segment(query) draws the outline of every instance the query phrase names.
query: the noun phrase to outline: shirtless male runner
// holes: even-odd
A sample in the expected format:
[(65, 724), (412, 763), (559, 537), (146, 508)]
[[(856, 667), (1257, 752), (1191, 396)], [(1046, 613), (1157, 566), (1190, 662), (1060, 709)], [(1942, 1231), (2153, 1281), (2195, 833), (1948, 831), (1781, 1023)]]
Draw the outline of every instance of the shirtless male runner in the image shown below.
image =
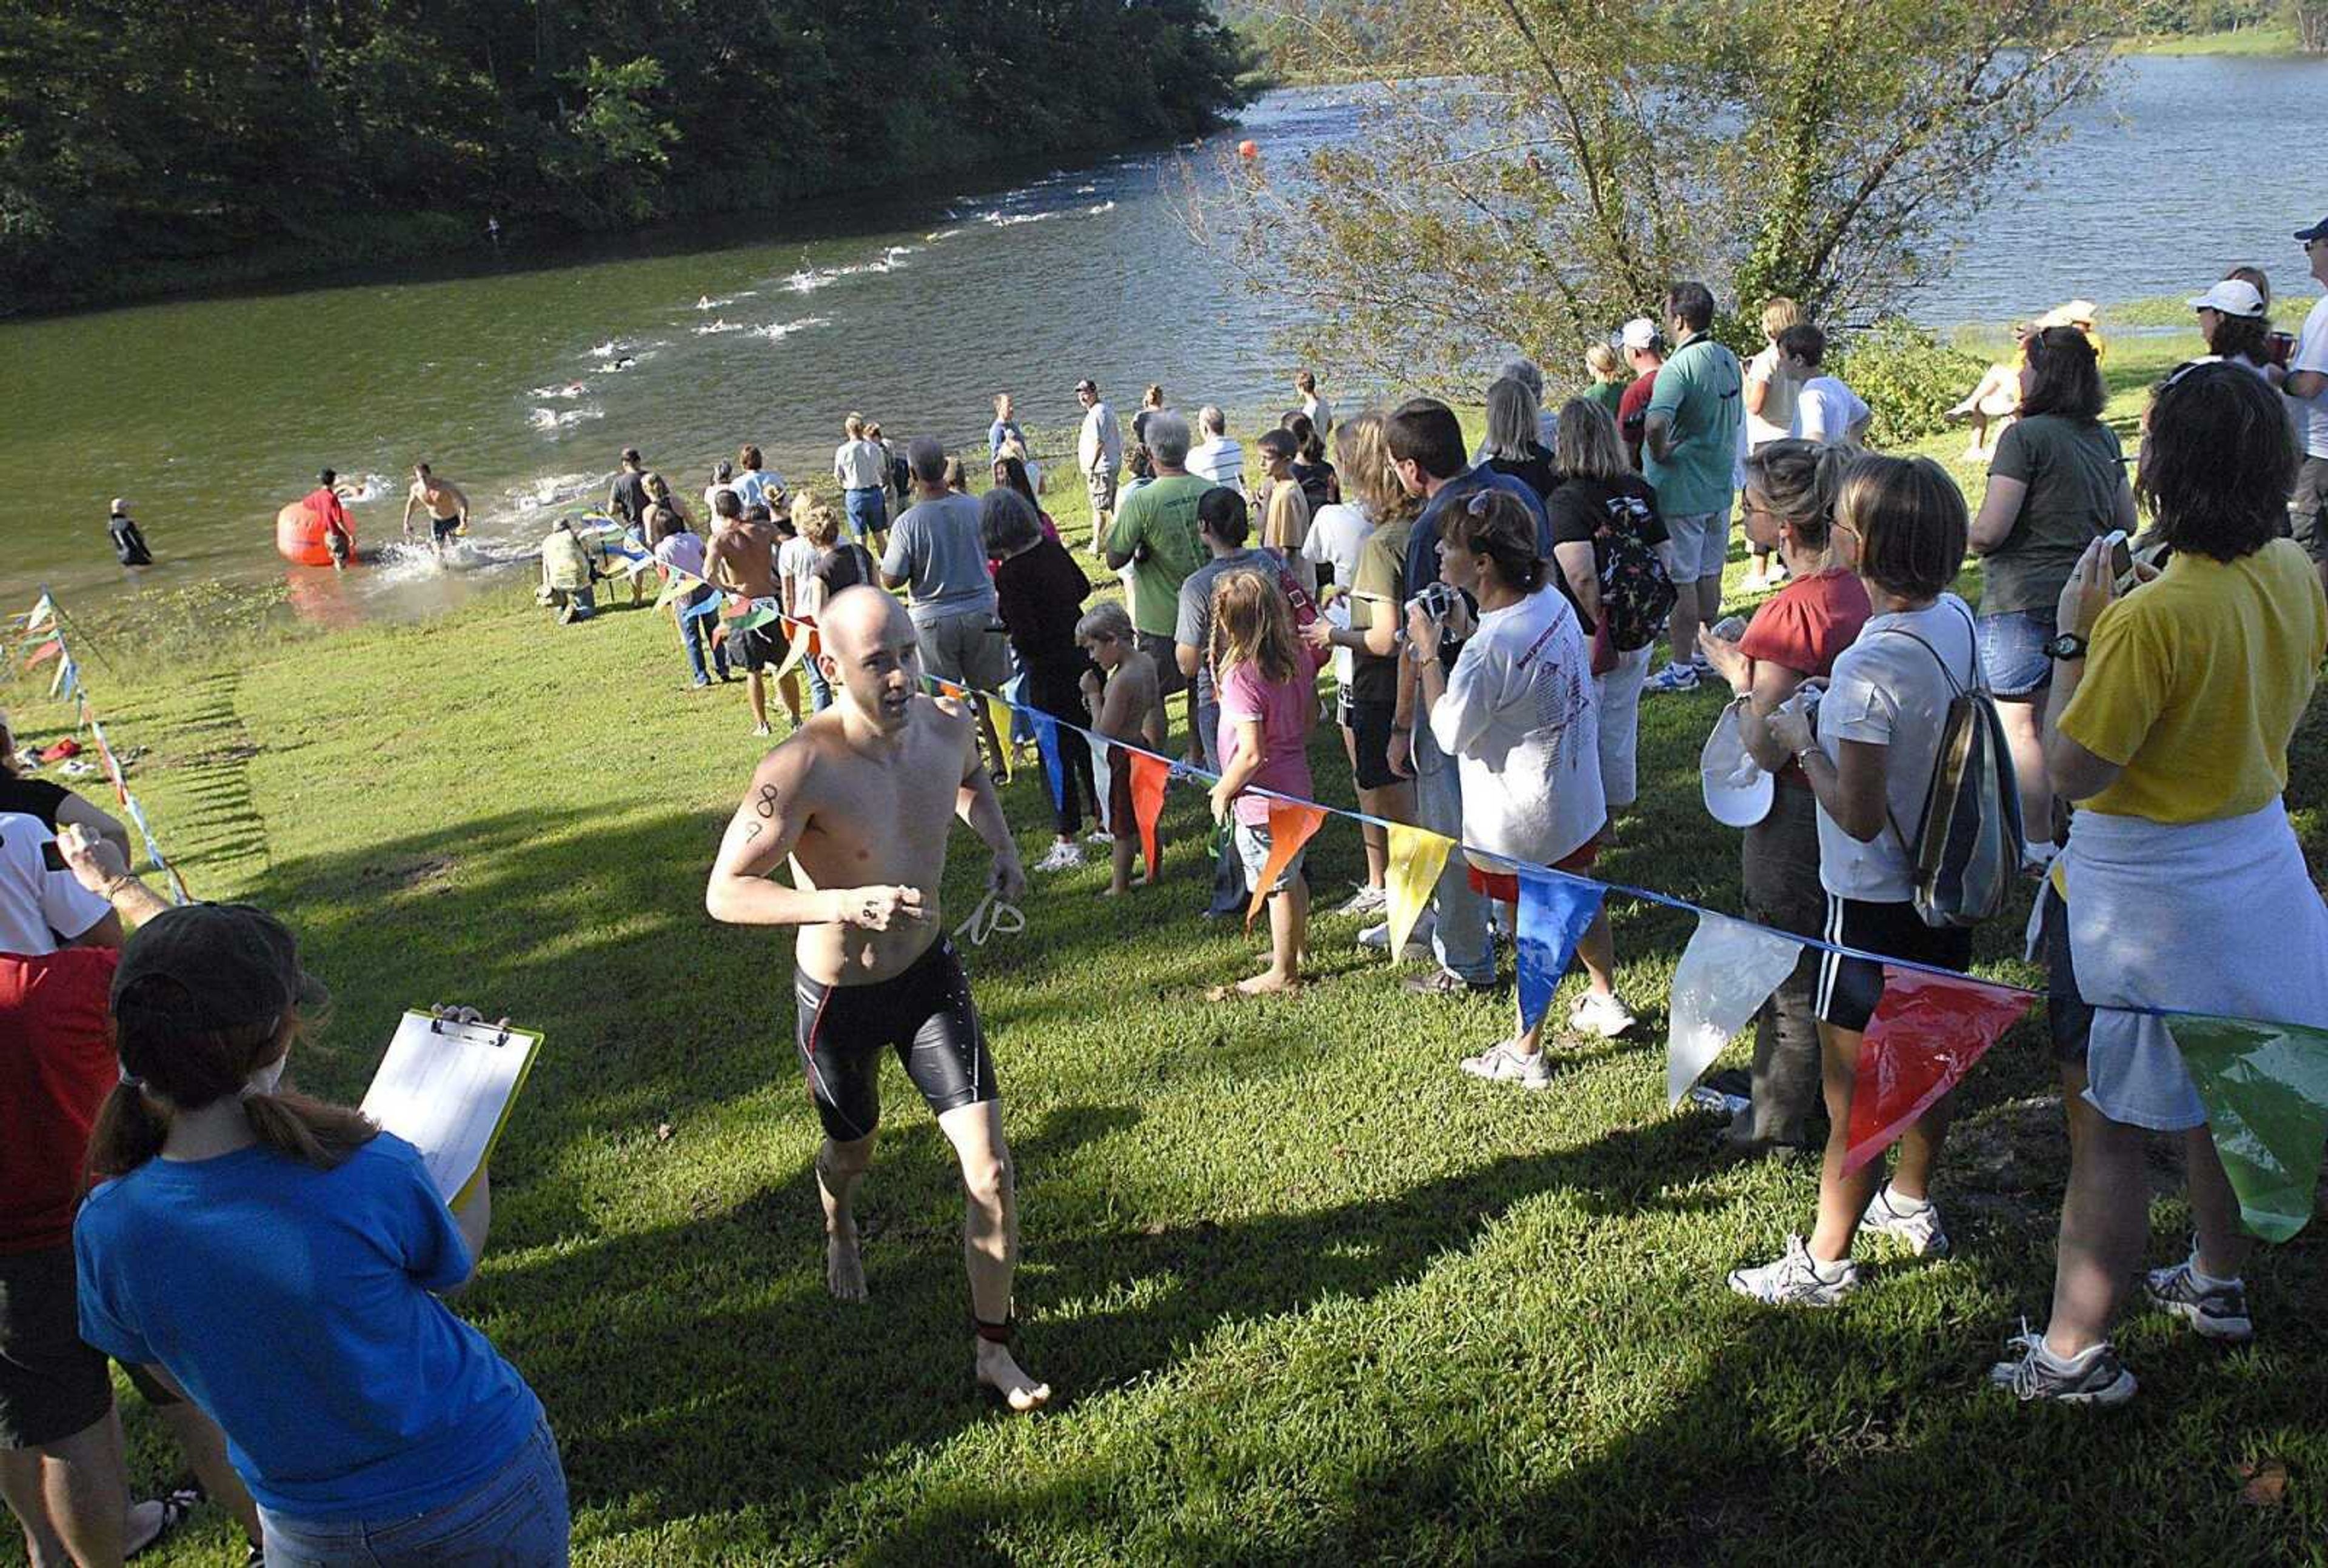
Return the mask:
[[(712, 581), (747, 596), (754, 609), (783, 607), (774, 560), (777, 536), (772, 525), (746, 520), (740, 500), (732, 489), (720, 492), (714, 498), (715, 521), (708, 546), (706, 574)], [(766, 710), (766, 671), (780, 665), (789, 648), (787, 628), (781, 619), (729, 634), (727, 645), (728, 662), (746, 669), (746, 696), (757, 737), (771, 734)], [(792, 715), (796, 726), (800, 716), (796, 710)]]
[(403, 535), (408, 541), (413, 538), (412, 517), (416, 505), (425, 508), (432, 527), (432, 548), (441, 560), (448, 538), (467, 531), (469, 503), (465, 494), (451, 482), (433, 476), (428, 463), (416, 464), (403, 516)]
[[(967, 1194), (964, 1247), (972, 1305), (976, 1380), (1021, 1413), (1047, 1404), (1051, 1391), (1022, 1370), (1011, 1350), (1017, 1235), (1013, 1174), (1002, 1127), (994, 1066), (938, 901), (951, 817), (965, 821), (993, 852), (990, 887), (1005, 901), (1022, 897), (1026, 880), (1013, 838), (979, 756), (970, 711), (924, 694), (916, 632), (905, 608), (885, 593), (859, 585), (835, 596), (820, 615), (821, 667), (838, 699), (764, 757), (726, 833), (707, 888), (707, 910), (723, 923), (800, 926), (796, 945), (797, 1046), (824, 1135), (815, 1166), (827, 1230), (829, 1290), (844, 1301), (867, 1294), (851, 1201), (873, 1153), (878, 1118), (878, 1071), (883, 1050), (894, 1048), (955, 1150)], [(790, 857), (792, 887), (770, 878)]]

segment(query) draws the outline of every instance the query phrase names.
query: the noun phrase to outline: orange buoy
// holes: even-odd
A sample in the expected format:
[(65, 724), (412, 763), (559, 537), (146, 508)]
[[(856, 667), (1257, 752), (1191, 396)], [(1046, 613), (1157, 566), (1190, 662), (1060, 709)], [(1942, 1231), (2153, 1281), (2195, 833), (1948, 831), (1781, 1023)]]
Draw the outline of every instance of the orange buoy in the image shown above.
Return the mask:
[(1237, 146), (1238, 155), (1246, 160), (1257, 159), (1259, 148), (1256, 142), (1251, 139), (1241, 140)]
[[(328, 568), (334, 563), (325, 538), (327, 521), (322, 510), (312, 504), (307, 497), (285, 505), (277, 513), (276, 523), (276, 543), (279, 554), (292, 564)], [(353, 530), (352, 519), (347, 530), (352, 556)]]

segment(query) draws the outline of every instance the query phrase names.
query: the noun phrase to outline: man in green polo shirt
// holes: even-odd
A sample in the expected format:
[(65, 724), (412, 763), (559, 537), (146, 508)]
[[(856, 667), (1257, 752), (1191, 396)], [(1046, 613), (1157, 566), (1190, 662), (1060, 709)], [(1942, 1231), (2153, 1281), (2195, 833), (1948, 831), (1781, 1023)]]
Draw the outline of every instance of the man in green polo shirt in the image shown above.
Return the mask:
[(1698, 628), (1718, 619), (1743, 413), (1741, 367), (1733, 352), (1708, 336), (1715, 310), (1712, 294), (1702, 282), (1682, 281), (1670, 286), (1663, 306), (1668, 330), (1678, 345), (1659, 370), (1645, 418), (1645, 474), (1657, 492), (1658, 507), (1671, 540), (1678, 596), (1669, 621), (1670, 663), (1644, 685), (1650, 691), (1679, 691), (1695, 689), (1700, 675), (1694, 662)]
[(1161, 699), (1185, 690), (1188, 727), (1184, 754), (1193, 765), (1203, 765), (1202, 741), (1197, 730), (1195, 689), (1179, 670), (1173, 645), (1181, 583), (1211, 557), (1199, 536), (1198, 502), (1214, 484), (1186, 471), (1191, 433), (1184, 417), (1161, 409), (1146, 420), (1146, 445), (1154, 467), (1155, 478), (1122, 500), (1104, 540), (1105, 558), (1112, 570), (1129, 571), (1129, 606), (1138, 650), (1150, 653), (1156, 662)]

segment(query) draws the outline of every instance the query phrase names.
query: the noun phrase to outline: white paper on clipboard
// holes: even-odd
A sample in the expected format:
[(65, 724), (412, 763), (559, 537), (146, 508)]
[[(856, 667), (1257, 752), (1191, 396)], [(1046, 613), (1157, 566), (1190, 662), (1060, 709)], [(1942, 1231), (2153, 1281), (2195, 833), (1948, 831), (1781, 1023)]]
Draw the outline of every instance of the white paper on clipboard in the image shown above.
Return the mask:
[(540, 1045), (540, 1035), (498, 1026), (443, 1021), (418, 1010), (405, 1013), (360, 1108), (371, 1121), (417, 1147), (434, 1184), (450, 1206), (458, 1208), (491, 1155)]

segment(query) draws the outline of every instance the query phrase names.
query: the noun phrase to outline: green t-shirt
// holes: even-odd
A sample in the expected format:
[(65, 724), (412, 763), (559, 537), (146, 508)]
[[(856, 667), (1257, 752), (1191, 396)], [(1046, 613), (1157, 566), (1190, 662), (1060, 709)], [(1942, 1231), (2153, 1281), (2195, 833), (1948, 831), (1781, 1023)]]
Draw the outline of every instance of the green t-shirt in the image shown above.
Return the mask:
[(1586, 399), (1597, 403), (1607, 410), (1613, 421), (1619, 417), (1627, 382), (1596, 380), (1580, 395)]
[(1137, 632), (1171, 638), (1177, 626), (1178, 589), (1186, 577), (1210, 557), (1199, 538), (1197, 507), (1201, 497), (1215, 485), (1208, 480), (1189, 474), (1156, 480), (1122, 500), (1105, 541), (1105, 552), (1132, 556), (1129, 613)]
[(2015, 420), (2000, 437), (1989, 467), (1989, 476), (2020, 481), (2029, 488), (2004, 543), (1984, 558), (1983, 614), (2054, 611), (2066, 581), (2093, 539), (2113, 527), (2119, 492), (2126, 482), (2122, 449), (2116, 433), (2098, 421), (2042, 414)]
[(1671, 456), (1660, 461), (1644, 448), (1645, 474), (1657, 492), (1658, 510), (1667, 520), (1729, 511), (1740, 450), (1740, 429), (1743, 416), (1741, 368), (1732, 352), (1702, 335), (1685, 342), (1659, 369), (1647, 412), (1666, 414), (1671, 418)]

